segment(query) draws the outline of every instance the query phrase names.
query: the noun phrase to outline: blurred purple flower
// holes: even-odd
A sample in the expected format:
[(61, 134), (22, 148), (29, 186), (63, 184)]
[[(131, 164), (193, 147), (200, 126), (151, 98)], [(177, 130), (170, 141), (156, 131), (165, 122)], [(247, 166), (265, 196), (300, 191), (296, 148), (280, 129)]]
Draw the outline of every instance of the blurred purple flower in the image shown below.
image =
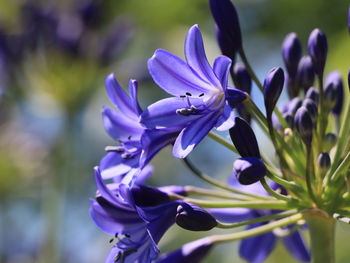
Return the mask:
[(164, 127), (171, 128), (177, 127), (181, 131), (175, 142), (173, 152), (174, 156), (180, 158), (186, 157), (192, 150), (209, 132), (214, 126), (219, 130), (227, 130), (233, 125), (232, 112), (232, 107), (244, 100), (246, 96), (244, 92), (238, 90), (227, 86), (228, 74), (232, 60), (222, 55), (216, 59), (212, 68), (207, 60), (204, 49), (201, 33), (197, 25), (194, 25), (188, 32), (185, 43), (185, 52), (186, 62), (164, 50), (157, 50), (153, 56), (148, 62), (149, 71), (155, 82), (164, 90), (175, 97), (163, 99), (151, 105), (145, 110), (141, 116), (141, 123), (150, 128)]

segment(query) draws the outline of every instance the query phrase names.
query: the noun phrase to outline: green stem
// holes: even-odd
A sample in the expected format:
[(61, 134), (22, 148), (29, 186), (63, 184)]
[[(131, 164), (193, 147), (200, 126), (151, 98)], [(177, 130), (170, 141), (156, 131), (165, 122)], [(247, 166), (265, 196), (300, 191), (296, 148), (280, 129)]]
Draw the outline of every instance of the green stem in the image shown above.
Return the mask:
[(291, 201), (291, 198), (288, 197), (284, 195), (282, 195), (278, 193), (271, 189), (269, 185), (267, 183), (265, 179), (266, 178), (262, 178), (261, 180), (260, 178), (260, 182), (266, 191), (272, 196), (279, 200), (287, 201), (287, 202)]
[(226, 223), (218, 222), (217, 228), (223, 228), (221, 229), (233, 228), (242, 226), (247, 225), (274, 220), (282, 218), (296, 214), (299, 211), (295, 209), (291, 210), (289, 210), (276, 214), (265, 216), (260, 217), (249, 220), (239, 222), (231, 223)]
[(188, 158), (184, 158), (183, 160), (184, 162), (191, 171), (198, 177), (204, 181), (212, 185), (230, 192), (250, 197), (254, 199), (265, 200), (271, 200), (271, 198), (253, 194), (242, 191), (239, 190), (229, 186), (227, 184), (223, 183), (218, 180), (214, 179), (207, 175), (203, 173), (198, 169), (190, 162)]
[(335, 220), (327, 214), (321, 210), (313, 209), (309, 213), (305, 214), (305, 219), (308, 224), (311, 242), (311, 247), (312, 263), (325, 263), (323, 262), (331, 263), (335, 263), (334, 245), (335, 231)]
[(331, 180), (334, 181), (338, 179), (341, 175), (343, 173), (349, 168), (350, 164), (350, 152), (348, 152), (346, 156), (335, 171), (333, 175), (331, 176)]
[(278, 221), (274, 221), (268, 224), (266, 224), (262, 226), (236, 233), (224, 235), (217, 235), (211, 236), (209, 237), (213, 243), (219, 243), (233, 241), (247, 238), (259, 235), (271, 231), (276, 228), (286, 226), (295, 223), (300, 220), (303, 219), (303, 215), (300, 213), (296, 214)]
[(221, 136), (211, 131), (208, 135), (210, 135), (208, 136), (217, 142), (224, 146), (228, 149), (238, 154), (238, 152), (234, 145), (225, 139)]
[(216, 191), (214, 190), (201, 188), (193, 186), (185, 186), (185, 191), (187, 195), (198, 195), (203, 196), (220, 198), (224, 199), (239, 200), (244, 201), (251, 200), (251, 198), (244, 197), (235, 195), (233, 194), (220, 191)]

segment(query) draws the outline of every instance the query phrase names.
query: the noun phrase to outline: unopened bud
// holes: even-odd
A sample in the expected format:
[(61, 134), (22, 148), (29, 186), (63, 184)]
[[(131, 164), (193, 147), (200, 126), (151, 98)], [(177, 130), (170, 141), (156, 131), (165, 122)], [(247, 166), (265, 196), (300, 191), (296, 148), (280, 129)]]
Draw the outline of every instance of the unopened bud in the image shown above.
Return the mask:
[(318, 105), (319, 99), (319, 91), (313, 87), (310, 87), (307, 91), (305, 97), (306, 98), (310, 99), (314, 101), (316, 105)]
[(217, 226), (217, 222), (215, 218), (208, 212), (202, 208), (196, 205), (189, 203), (183, 203), (178, 206), (177, 211), (175, 222), (181, 227), (187, 230), (194, 231), (206, 231), (210, 230), (216, 226)]
[(269, 71), (265, 79), (264, 84), (264, 99), (266, 111), (267, 116), (271, 116), (274, 108), (281, 93), (283, 88), (284, 82), (284, 73), (282, 69), (278, 67), (275, 67)]
[(296, 33), (292, 32), (294, 33), (289, 33), (285, 38), (282, 45), (282, 57), (286, 67), (288, 73), (288, 77), (291, 79), (295, 78), (297, 72), (298, 64), (300, 60), (302, 52), (302, 49), (300, 41)]
[(294, 120), (294, 124), (299, 134), (306, 146), (310, 146), (312, 139), (313, 128), (314, 128), (311, 116), (307, 109), (303, 106), (297, 110)]
[(302, 107), (303, 105), (306, 109), (307, 107), (308, 112), (309, 112), (312, 119), (315, 124), (316, 122), (318, 111), (317, 106), (314, 102), (313, 100), (309, 99), (304, 99)]
[(328, 49), (327, 39), (324, 33), (319, 29), (314, 29), (311, 33), (308, 42), (308, 50), (309, 54), (311, 57), (313, 62), (315, 73), (319, 76), (323, 74), (326, 59), (327, 55)]
[(337, 101), (337, 91), (335, 86), (334, 83), (330, 83), (325, 87), (324, 92), (324, 103), (322, 106), (326, 108), (328, 110), (332, 109), (335, 105)]
[(333, 114), (339, 116), (341, 112), (343, 104), (344, 91), (343, 82), (341, 76), (341, 74), (337, 71), (332, 71), (334, 72), (329, 73), (326, 78), (326, 86), (330, 85), (330, 83), (333, 83), (335, 91), (336, 91), (336, 102), (333, 108), (332, 109)]
[(327, 133), (324, 138), (323, 143), (323, 147), (325, 150), (325, 151), (329, 152), (335, 145), (337, 141), (337, 136), (335, 134), (331, 133)]
[(310, 56), (304, 56), (300, 61), (298, 66), (297, 75), (297, 82), (300, 87), (306, 91), (309, 88), (313, 85), (315, 77), (314, 69), (312, 61)]
[(246, 158), (240, 158), (236, 160), (235, 161), (233, 165), (233, 176), (235, 176), (241, 185), (249, 185), (259, 181), (262, 178), (266, 175), (266, 168), (264, 164), (261, 160), (261, 159), (253, 157), (248, 157)]
[(321, 177), (325, 177), (324, 176), (330, 167), (331, 165), (331, 160), (329, 154), (326, 152), (322, 152), (318, 157), (317, 162), (319, 169), (319, 170)]

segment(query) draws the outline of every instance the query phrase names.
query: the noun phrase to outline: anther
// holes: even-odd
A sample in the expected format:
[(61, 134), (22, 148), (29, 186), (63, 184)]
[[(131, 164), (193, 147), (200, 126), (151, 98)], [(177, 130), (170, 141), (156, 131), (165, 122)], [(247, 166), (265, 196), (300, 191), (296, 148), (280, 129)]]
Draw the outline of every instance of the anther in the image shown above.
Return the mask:
[(187, 96), (185, 95), (180, 95), (180, 98), (185, 98)]
[(124, 153), (120, 156), (124, 159), (129, 159), (133, 157), (133, 155), (129, 153)]
[(204, 93), (200, 93), (202, 94), (199, 94), (199, 98), (200, 97), (204, 96)]
[(192, 94), (188, 92), (184, 93), (188, 96), (192, 96)]
[(125, 151), (124, 147), (120, 146), (106, 146), (105, 149), (105, 151), (110, 152), (123, 152)]
[(111, 238), (109, 241), (109, 243), (112, 243), (114, 240), (114, 238)]

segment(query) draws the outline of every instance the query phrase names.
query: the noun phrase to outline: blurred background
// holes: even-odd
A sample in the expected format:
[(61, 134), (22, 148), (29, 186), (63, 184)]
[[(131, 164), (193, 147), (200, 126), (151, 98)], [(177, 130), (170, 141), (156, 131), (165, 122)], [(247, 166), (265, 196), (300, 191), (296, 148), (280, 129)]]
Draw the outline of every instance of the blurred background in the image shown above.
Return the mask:
[[(125, 88), (129, 78), (139, 79), (140, 101), (143, 107), (167, 95), (153, 83), (148, 74), (146, 64), (156, 48), (163, 48), (183, 58), (183, 43), (187, 30), (194, 24), (199, 24), (203, 34), (207, 55), (210, 61), (220, 54), (215, 40), (214, 27), (207, 0), (146, 0), (82, 0), (50, 1), (0, 0), (0, 263), (59, 262), (103, 262), (110, 248), (109, 237), (98, 229), (89, 218), (89, 198), (94, 197), (96, 188), (92, 174), (92, 169), (104, 154), (104, 146), (115, 144), (103, 130), (100, 112), (103, 105), (110, 105), (104, 89), (104, 77), (113, 71), (120, 82)], [(280, 46), (286, 33), (295, 31), (303, 42), (305, 53), (307, 37), (313, 28), (319, 27), (328, 35), (330, 50), (326, 71), (337, 69), (345, 75), (349, 67), (350, 55), (350, 41), (347, 31), (347, 20), (348, 0), (293, 0), (235, 0), (241, 22), (244, 44), (249, 59), (261, 80), (270, 68), (283, 65), (280, 55)], [(234, 156), (224, 148), (209, 139), (205, 140), (191, 155), (192, 160), (210, 175), (225, 180), (230, 173)], [(171, 156), (171, 148), (166, 148), (152, 161), (156, 171), (150, 181), (150, 185), (181, 184), (205, 185), (198, 181), (182, 163)], [(173, 227), (160, 243), (161, 251), (169, 251), (184, 243), (203, 235), (192, 233)], [(237, 255), (238, 242), (217, 246), (204, 262), (243, 262)], [(347, 239), (350, 233), (348, 226), (338, 224), (337, 262), (350, 262)], [(287, 262), (294, 262), (279, 243), (277, 250), (268, 258), (267, 262), (280, 262), (281, 257)], [(269, 143), (259, 134), (261, 150), (269, 152)], [(261, 97), (254, 87), (252, 97), (262, 106)]]

